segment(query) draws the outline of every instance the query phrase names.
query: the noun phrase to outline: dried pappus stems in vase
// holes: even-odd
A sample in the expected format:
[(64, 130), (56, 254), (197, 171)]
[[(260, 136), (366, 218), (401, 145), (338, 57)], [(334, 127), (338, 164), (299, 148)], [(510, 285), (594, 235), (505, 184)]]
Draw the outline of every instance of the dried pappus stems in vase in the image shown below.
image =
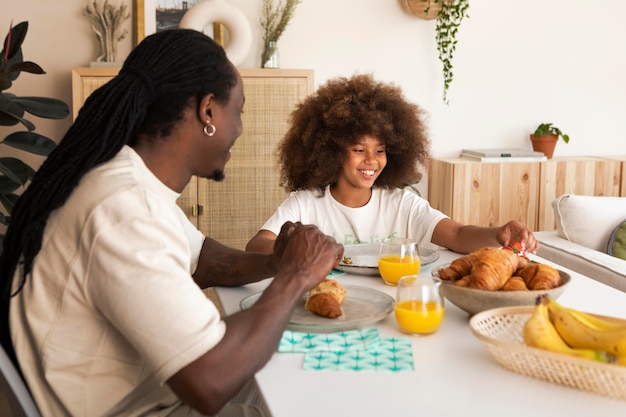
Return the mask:
[(263, 38), (264, 44), (261, 59), (261, 68), (278, 68), (277, 42), (280, 37), (286, 28), (289, 22), (294, 15), (296, 7), (302, 0), (280, 0), (276, 7), (273, 0), (263, 0), (263, 10), (260, 23), (264, 33)]
[(129, 30), (121, 28), (123, 22), (131, 16), (127, 6), (123, 2), (117, 9), (106, 0), (93, 0), (92, 4), (85, 7), (83, 14), (91, 20), (91, 28), (95, 33), (99, 46), (100, 54), (95, 61), (100, 62), (115, 62), (117, 57), (117, 44), (127, 36)]

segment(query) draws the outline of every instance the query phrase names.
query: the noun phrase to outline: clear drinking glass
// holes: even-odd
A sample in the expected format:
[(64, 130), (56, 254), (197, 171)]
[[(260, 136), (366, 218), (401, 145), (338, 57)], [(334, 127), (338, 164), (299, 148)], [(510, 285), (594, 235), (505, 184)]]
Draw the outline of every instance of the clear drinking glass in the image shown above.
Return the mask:
[(415, 241), (407, 238), (387, 238), (382, 241), (380, 249), (378, 264), (379, 272), (385, 283), (389, 285), (396, 285), (400, 277), (408, 275), (418, 275), (420, 270), (421, 264), (418, 247)]
[(439, 290), (441, 282), (429, 276), (423, 276), (411, 275), (402, 277), (397, 284), (397, 292), (395, 308), (395, 316), (398, 324), (402, 331), (409, 334), (420, 334), (424, 335), (436, 332), (442, 323), (444, 316), (444, 300), (442, 295)]

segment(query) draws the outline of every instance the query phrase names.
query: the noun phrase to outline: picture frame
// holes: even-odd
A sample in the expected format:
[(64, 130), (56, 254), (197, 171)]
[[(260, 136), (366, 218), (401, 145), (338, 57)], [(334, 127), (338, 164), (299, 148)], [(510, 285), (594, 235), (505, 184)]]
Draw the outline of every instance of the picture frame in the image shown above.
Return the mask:
[[(134, 0), (133, 5), (133, 15), (134, 19), (133, 24), (133, 45), (136, 46), (147, 36), (156, 32), (157, 30), (157, 0)], [(224, 45), (224, 40), (225, 34), (223, 25), (219, 23), (213, 23), (213, 33), (209, 35), (222, 45)]]
[(135, 47), (138, 44), (148, 35), (156, 32), (156, 0), (134, 0), (133, 5), (133, 42)]

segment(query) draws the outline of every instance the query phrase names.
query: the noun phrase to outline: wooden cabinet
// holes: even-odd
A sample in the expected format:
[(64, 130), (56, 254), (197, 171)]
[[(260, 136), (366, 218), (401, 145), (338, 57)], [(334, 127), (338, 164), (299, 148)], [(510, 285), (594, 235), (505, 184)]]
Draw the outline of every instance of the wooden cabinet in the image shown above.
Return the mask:
[(620, 166), (619, 189), (619, 196), (626, 197), (626, 155), (616, 155), (614, 156), (602, 156), (601, 159), (607, 159), (613, 161), (618, 161)]
[(621, 168), (620, 161), (597, 157), (558, 157), (541, 163), (541, 182), (538, 211), (538, 222), (535, 230), (551, 230), (556, 229), (553, 209), (551, 203), (554, 199), (563, 194), (591, 195), (596, 196), (620, 196), (620, 188)]
[[(314, 90), (313, 70), (263, 69), (240, 69), (244, 84), (245, 103), (243, 116), (243, 133), (231, 150), (232, 156), (225, 170), (225, 180), (221, 182), (193, 178), (182, 193), (178, 203), (190, 219), (202, 232), (224, 244), (243, 250), (246, 244), (288, 194), (279, 187), (279, 173), (275, 158), (276, 145), (286, 131), (289, 114), (301, 100)], [(87, 96), (118, 73), (119, 68), (79, 68), (73, 70), (73, 107), (74, 117)]]
[(453, 219), (462, 223), (483, 226), (499, 226), (510, 220), (518, 220), (526, 224), (533, 230), (551, 230), (556, 228), (551, 203), (558, 196), (565, 193), (588, 195), (620, 196), (622, 161), (601, 157), (567, 157), (554, 158), (544, 162), (521, 162), (481, 163), (460, 158), (436, 159), (431, 160), (429, 176), (429, 200), (432, 206), (442, 211)]
[(432, 159), (429, 173), (429, 203), (460, 223), (484, 226), (497, 226), (509, 220), (516, 219), (532, 227), (536, 224), (536, 213), (540, 176), (540, 167), (538, 163), (531, 162), (515, 163), (481, 163), (459, 158)]

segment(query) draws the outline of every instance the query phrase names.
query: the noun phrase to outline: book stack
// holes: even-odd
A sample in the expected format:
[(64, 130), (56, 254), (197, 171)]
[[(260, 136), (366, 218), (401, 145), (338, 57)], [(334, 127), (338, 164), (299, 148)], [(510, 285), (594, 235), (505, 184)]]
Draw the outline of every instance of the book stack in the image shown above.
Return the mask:
[(460, 156), (465, 159), (469, 159), (480, 162), (495, 162), (499, 163), (506, 162), (529, 162), (546, 161), (547, 157), (542, 152), (532, 151), (521, 149), (513, 149), (504, 148), (500, 149), (463, 149)]

